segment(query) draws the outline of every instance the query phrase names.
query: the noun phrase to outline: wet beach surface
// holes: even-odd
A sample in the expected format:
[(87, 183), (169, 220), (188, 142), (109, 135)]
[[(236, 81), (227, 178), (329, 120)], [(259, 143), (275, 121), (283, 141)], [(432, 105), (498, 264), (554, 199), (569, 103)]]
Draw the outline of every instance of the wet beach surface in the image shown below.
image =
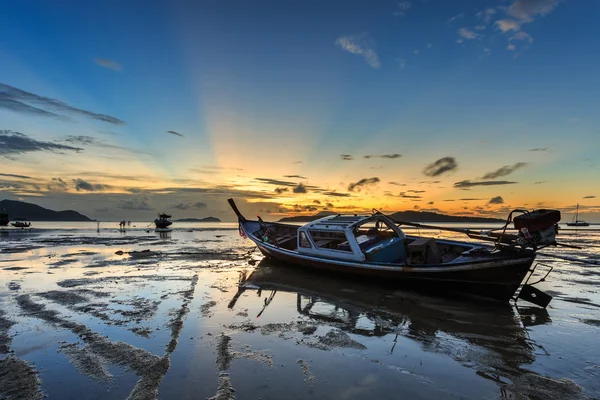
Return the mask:
[[(538, 287), (555, 297), (546, 311), (520, 301), (518, 307), (443, 297), (299, 270), (264, 260), (250, 241), (240, 238), (235, 224), (195, 225), (180, 227), (165, 235), (135, 227), (124, 232), (73, 225), (0, 234), (0, 398), (17, 399), (127, 399), (179, 398), (254, 399), (351, 399), (376, 398), (571, 399), (600, 398), (600, 293), (600, 266), (580, 265), (539, 256), (538, 261), (555, 269)], [(584, 250), (553, 249), (548, 252), (600, 259), (600, 232), (595, 230), (563, 231), (559, 237), (564, 243), (588, 247)], [(434, 231), (420, 232), (435, 237), (463, 237)]]

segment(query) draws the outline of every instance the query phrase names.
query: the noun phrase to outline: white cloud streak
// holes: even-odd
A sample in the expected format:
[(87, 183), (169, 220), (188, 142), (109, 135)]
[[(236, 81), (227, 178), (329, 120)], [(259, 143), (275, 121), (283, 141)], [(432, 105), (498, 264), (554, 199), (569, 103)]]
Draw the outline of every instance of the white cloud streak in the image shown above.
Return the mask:
[(381, 66), (381, 63), (377, 54), (374, 48), (374, 41), (369, 35), (365, 34), (350, 36), (341, 36), (334, 42), (344, 50), (352, 54), (359, 55), (363, 57), (369, 66), (378, 70)]

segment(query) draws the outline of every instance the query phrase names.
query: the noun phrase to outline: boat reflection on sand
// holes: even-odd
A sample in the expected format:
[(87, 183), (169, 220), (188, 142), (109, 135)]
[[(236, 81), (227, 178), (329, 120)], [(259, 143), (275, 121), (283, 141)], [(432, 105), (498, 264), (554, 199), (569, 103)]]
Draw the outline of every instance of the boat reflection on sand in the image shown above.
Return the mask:
[[(487, 303), (479, 304), (425, 295), (419, 293), (382, 287), (330, 275), (282, 266), (265, 259), (247, 276), (242, 277), (239, 290), (228, 306), (232, 309), (244, 291), (253, 290), (265, 296), (263, 309), (256, 317), (260, 316), (277, 297), (277, 292), (296, 293), (296, 312), (316, 324), (332, 326), (351, 334), (374, 337), (395, 336), (389, 351), (393, 352), (399, 335), (422, 343), (422, 350), (447, 354), (462, 363), (477, 370), (477, 374), (500, 383), (508, 383), (505, 378), (512, 380), (523, 373), (522, 366), (534, 362), (537, 346), (528, 338), (527, 327), (551, 322), (546, 310), (537, 308), (516, 308), (506, 304)], [(285, 318), (293, 319), (298, 316), (289, 316)]]

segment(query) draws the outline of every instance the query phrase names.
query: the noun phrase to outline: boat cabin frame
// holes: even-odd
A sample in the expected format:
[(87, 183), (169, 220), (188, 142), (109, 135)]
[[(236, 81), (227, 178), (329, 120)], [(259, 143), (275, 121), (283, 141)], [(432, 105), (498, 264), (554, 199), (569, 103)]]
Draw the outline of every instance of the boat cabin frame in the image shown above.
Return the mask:
[(300, 227), (297, 234), (297, 245), (298, 253), (325, 258), (359, 262), (367, 261), (367, 256), (394, 247), (398, 253), (399, 261), (403, 262), (405, 234), (392, 220), (382, 214), (375, 214), (366, 216), (352, 215), (336, 215), (324, 217)]

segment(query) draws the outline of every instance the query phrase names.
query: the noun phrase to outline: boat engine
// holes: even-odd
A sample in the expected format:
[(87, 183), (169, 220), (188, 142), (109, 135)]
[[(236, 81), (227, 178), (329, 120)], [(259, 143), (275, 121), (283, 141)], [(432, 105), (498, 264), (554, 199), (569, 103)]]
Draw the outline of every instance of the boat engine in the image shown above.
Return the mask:
[(514, 226), (518, 231), (517, 243), (522, 246), (530, 246), (534, 248), (541, 246), (552, 245), (556, 243), (555, 241), (558, 230), (558, 223), (562, 217), (559, 210), (547, 210), (543, 209), (529, 212), (525, 212), (521, 215), (514, 217)]

